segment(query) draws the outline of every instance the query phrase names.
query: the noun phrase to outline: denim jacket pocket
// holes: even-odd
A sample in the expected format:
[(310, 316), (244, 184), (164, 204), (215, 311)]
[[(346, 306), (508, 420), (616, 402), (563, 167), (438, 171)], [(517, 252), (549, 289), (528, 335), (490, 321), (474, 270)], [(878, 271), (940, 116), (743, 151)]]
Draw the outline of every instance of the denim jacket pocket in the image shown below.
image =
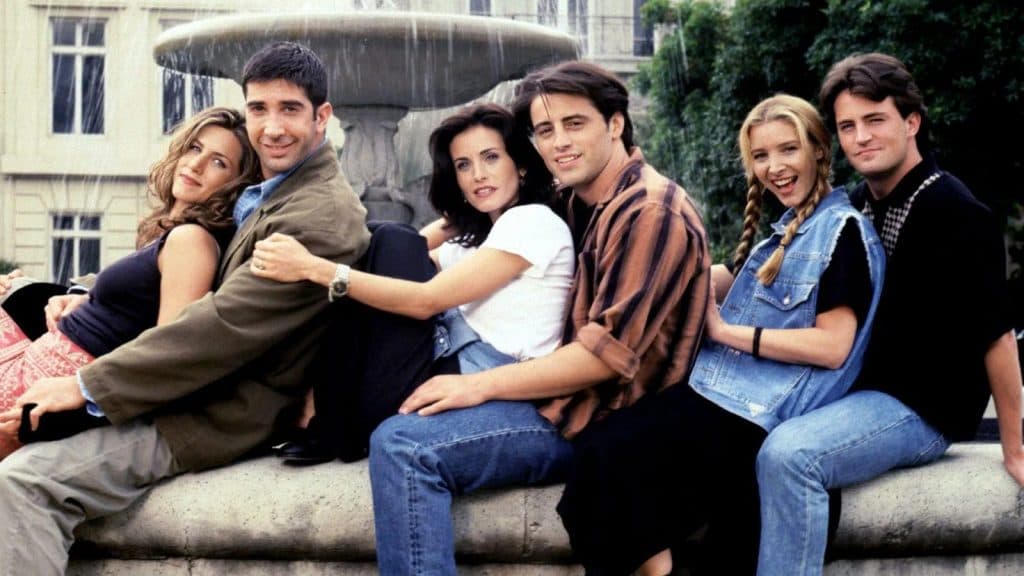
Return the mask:
[(769, 286), (758, 283), (754, 290), (754, 321), (755, 325), (773, 328), (798, 328), (813, 325), (815, 315), (812, 297), (817, 283), (811, 282), (795, 282), (777, 279)]

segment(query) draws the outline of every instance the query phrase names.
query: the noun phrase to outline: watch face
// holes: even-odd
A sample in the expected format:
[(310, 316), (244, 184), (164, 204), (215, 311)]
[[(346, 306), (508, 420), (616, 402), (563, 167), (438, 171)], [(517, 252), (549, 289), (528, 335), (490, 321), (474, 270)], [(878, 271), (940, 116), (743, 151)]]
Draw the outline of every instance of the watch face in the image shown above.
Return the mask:
[(347, 295), (348, 285), (348, 267), (339, 264), (334, 277), (330, 285), (329, 299), (332, 301)]
[(340, 297), (344, 296), (347, 292), (348, 284), (346, 280), (341, 278), (335, 278), (332, 282), (331, 286), (331, 290), (335, 297)]

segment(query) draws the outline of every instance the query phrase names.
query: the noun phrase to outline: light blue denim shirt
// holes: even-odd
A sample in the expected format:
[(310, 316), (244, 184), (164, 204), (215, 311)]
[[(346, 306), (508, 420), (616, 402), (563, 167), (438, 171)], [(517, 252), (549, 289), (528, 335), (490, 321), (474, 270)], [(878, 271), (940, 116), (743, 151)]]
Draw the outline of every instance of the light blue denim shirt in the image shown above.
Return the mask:
[(717, 405), (770, 431), (778, 424), (838, 398), (849, 389), (861, 368), (882, 287), (884, 275), (884, 249), (871, 223), (852, 207), (844, 189), (840, 187), (823, 199), (809, 219), (802, 223), (787, 249), (778, 275), (772, 285), (766, 286), (757, 281), (756, 272), (778, 246), (787, 225), (795, 215), (789, 209), (773, 227), (773, 234), (756, 246), (738, 274), (721, 308), (721, 316), (726, 323), (775, 329), (811, 328), (815, 323), (819, 282), (829, 263), (844, 225), (852, 219), (858, 226), (867, 256), (872, 289), (871, 302), (863, 324), (859, 325), (853, 346), (844, 364), (838, 370), (776, 361), (764, 358), (755, 359), (752, 355), (706, 339), (696, 359), (689, 383), (694, 390)]

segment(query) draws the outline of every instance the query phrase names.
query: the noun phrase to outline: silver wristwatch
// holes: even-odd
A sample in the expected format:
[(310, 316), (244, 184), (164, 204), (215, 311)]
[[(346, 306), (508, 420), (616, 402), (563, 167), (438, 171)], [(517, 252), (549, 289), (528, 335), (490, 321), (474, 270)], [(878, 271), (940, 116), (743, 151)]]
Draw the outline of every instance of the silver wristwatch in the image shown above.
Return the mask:
[(334, 277), (329, 287), (328, 300), (332, 302), (345, 296), (348, 292), (349, 280), (350, 266), (343, 264), (338, 264), (335, 273)]

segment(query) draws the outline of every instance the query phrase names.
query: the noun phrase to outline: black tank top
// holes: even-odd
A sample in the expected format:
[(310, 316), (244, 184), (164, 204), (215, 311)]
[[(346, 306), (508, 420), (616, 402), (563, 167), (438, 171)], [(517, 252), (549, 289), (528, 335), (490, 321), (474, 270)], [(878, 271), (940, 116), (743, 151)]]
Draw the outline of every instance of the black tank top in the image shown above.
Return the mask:
[(156, 325), (159, 313), (161, 276), (157, 263), (158, 256), (170, 231), (159, 238), (135, 252), (118, 260), (98, 274), (94, 285), (89, 294), (89, 300), (60, 321), (59, 328), (70, 340), (95, 357), (100, 356), (135, 338), (143, 331)]

